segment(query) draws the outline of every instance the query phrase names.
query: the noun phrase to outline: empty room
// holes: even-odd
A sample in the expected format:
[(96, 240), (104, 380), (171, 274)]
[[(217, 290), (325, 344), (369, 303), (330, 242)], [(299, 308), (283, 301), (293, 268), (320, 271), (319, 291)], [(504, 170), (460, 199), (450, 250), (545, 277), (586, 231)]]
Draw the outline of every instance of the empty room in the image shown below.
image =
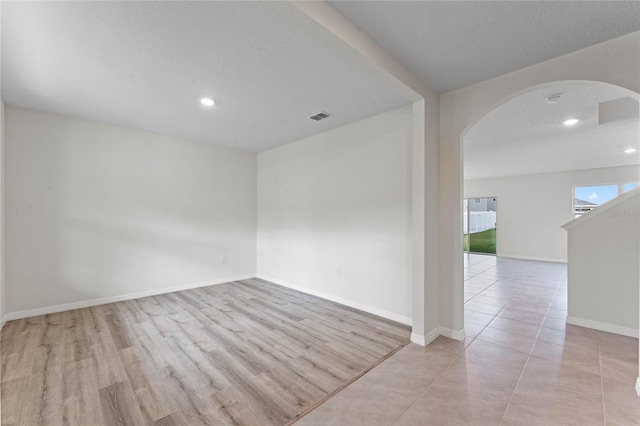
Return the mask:
[(0, 220), (0, 417), (2, 425), (499, 425), (640, 425), (639, 325), (640, 285), (640, 2), (348, 1), (130, 1), (4, 1), (0, 3)]

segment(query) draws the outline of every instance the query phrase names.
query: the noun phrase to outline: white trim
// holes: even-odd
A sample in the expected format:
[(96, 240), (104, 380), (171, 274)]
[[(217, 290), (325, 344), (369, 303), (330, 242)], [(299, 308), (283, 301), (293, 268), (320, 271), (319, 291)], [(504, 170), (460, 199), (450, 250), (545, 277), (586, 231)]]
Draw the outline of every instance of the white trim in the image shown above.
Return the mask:
[(412, 333), (410, 337), (410, 341), (421, 346), (426, 346), (426, 341), (425, 336), (415, 333)]
[(464, 329), (456, 331), (449, 328), (440, 327), (435, 329), (430, 332), (425, 336), (420, 335), (415, 333), (412, 333), (410, 338), (411, 342), (418, 344), (422, 346), (426, 346), (436, 339), (437, 337), (441, 336), (449, 338), (460, 341), (464, 340), (465, 336)]
[(341, 297), (322, 292), (320, 292), (295, 285), (285, 281), (262, 275), (256, 276), (261, 279), (308, 294), (332, 301), (338, 303), (366, 312), (394, 321), (407, 325), (412, 325), (412, 321), (411, 317), (406, 316), (395, 313), (379, 308)]
[(7, 320), (6, 316), (4, 314), (1, 318), (0, 316), (0, 331), (1, 331), (5, 324)]
[(425, 336), (414, 333), (412, 333), (410, 338), (411, 342), (415, 343), (422, 346), (426, 346), (432, 342), (438, 337), (440, 336), (440, 329), (436, 328), (430, 332)]
[(449, 338), (459, 341), (461, 341), (465, 339), (465, 332), (464, 328), (460, 330), (454, 330), (449, 328), (441, 327), (439, 331), (440, 335)]
[(638, 377), (636, 383), (636, 391), (639, 397), (640, 395), (640, 377)]
[(565, 323), (589, 328), (635, 338), (639, 338), (639, 330), (637, 329), (622, 326), (608, 323), (585, 319), (577, 317), (568, 316)]
[(524, 260), (539, 261), (544, 262), (563, 263), (567, 264), (567, 259), (547, 258), (524, 256), (504, 254), (497, 254), (498, 257), (515, 259)]
[(186, 290), (213, 285), (254, 278), (257, 274), (244, 275), (228, 277), (202, 282), (186, 284), (163, 288), (130, 293), (69, 303), (50, 306), (26, 310), (8, 313), (3, 318), (3, 322), (42, 315), (95, 306), (128, 300)]
[(432, 342), (438, 337), (440, 336), (440, 328), (436, 328), (424, 336), (425, 346), (430, 344)]

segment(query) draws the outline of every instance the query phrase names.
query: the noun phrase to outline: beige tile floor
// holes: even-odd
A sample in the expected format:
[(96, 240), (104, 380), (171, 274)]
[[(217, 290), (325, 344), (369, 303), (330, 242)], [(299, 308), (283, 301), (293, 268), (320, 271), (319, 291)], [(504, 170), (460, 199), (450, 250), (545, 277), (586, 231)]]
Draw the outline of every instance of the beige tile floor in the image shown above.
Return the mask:
[(634, 390), (638, 369), (638, 339), (631, 338), (565, 324), (567, 309), (566, 265), (499, 258), (479, 255), (465, 255), (465, 329), (468, 336), (462, 343), (441, 337), (426, 348), (410, 344), (300, 420), (295, 425), (612, 425), (640, 425), (640, 399)]

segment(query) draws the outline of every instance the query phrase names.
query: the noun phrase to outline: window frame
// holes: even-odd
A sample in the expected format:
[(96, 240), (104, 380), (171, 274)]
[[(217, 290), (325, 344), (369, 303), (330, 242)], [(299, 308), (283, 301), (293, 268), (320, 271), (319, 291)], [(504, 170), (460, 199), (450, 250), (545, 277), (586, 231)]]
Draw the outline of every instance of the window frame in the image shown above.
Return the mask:
[(625, 191), (623, 186), (635, 184), (637, 188), (640, 186), (640, 182), (624, 182), (622, 183), (607, 183), (597, 184), (575, 185), (572, 186), (572, 196), (571, 200), (572, 209), (571, 211), (573, 215), (574, 219), (579, 217), (586, 213), (587, 213), (599, 206), (600, 204), (595, 206), (587, 211), (580, 212), (576, 212), (576, 206), (575, 202), (576, 198), (576, 189), (579, 188), (589, 187), (608, 186), (617, 186), (616, 196), (615, 198), (630, 190), (635, 189), (635, 187), (631, 188)]

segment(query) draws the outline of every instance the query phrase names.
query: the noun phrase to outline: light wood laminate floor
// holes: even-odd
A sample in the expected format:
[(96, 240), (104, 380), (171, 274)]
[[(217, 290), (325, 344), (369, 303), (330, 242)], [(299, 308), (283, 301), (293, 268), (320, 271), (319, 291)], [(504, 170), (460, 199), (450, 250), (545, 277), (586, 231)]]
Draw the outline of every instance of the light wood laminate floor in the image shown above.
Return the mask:
[(1, 333), (2, 424), (144, 425), (207, 424), (281, 425), (289, 422), (396, 350), (409, 343), (409, 327), (257, 279), (253, 279), (8, 322)]

